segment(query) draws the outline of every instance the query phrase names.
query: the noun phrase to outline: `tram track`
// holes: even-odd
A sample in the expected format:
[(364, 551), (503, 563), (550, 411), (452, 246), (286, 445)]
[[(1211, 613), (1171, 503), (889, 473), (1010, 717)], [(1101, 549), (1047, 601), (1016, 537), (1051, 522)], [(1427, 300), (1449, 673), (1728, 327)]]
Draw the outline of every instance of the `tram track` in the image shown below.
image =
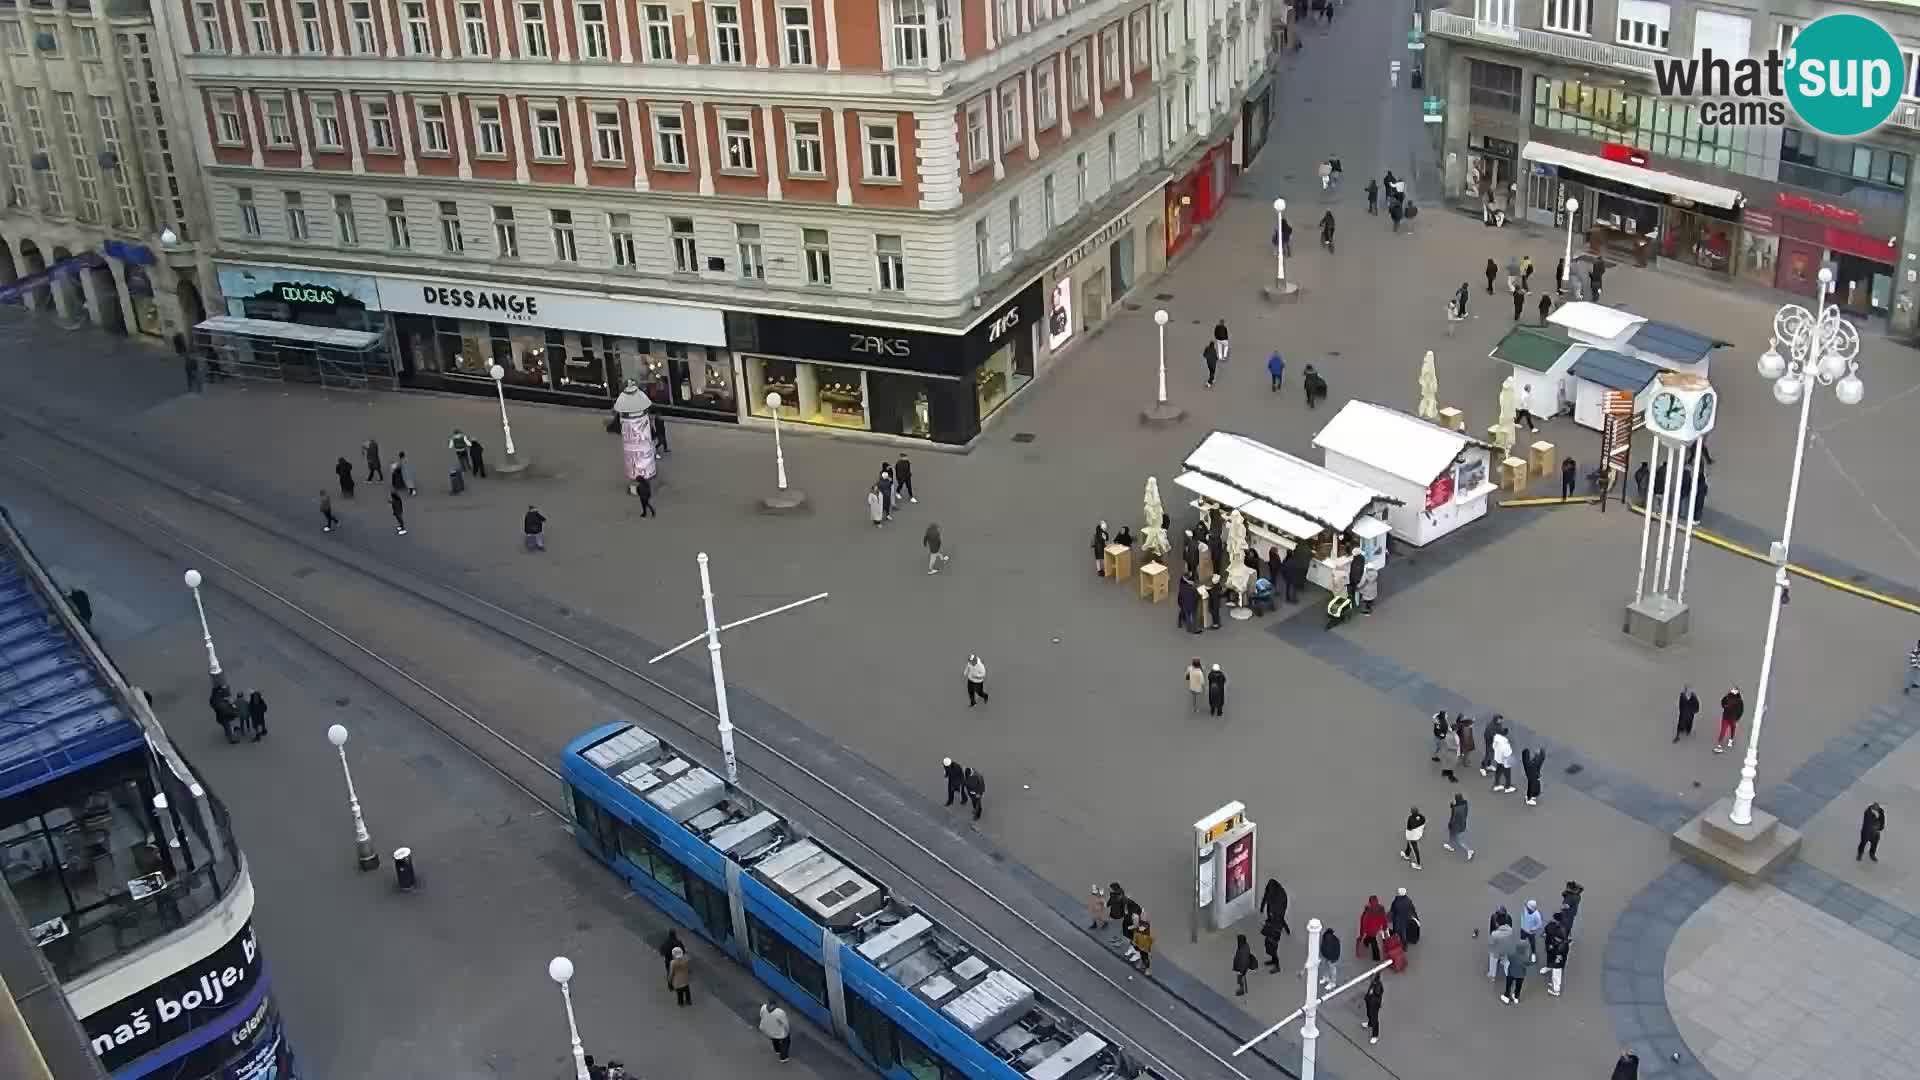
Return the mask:
[[(6, 407), (15, 424), (61, 449), (51, 466), (13, 439), (0, 444), (0, 462), (78, 509), (168, 557), (187, 555), (218, 571), (224, 592), (325, 652), (396, 699), (552, 814), (569, 818), (552, 794), (560, 776), (548, 763), (587, 722), (552, 731), (487, 716), (473, 689), (464, 691), (379, 639), (412, 631), (489, 639), (523, 666), (529, 661), (590, 688), (717, 770), (716, 714), (689, 694), (705, 680), (688, 676), (684, 689), (667, 681), (688, 669), (670, 669), (657, 678), (613, 654), (618, 647), (582, 641), (591, 632), (562, 630), (453, 585), (405, 574), (359, 546), (313, 540), (242, 499), (177, 478), (117, 451), (51, 428)], [(920, 815), (915, 796), (876, 785), (864, 788), (865, 802), (822, 775), (843, 752), (818, 735), (766, 735), (736, 728), (736, 738), (752, 750), (741, 757), (742, 787), (871, 873), (884, 869), (889, 886), (978, 943), (996, 947), (1000, 961), (1167, 1079), (1236, 1078), (1293, 1073), (1271, 1058), (1227, 1060), (1242, 1034), (1131, 974), (1130, 967), (1051, 911), (1024, 912), (1003, 898), (1002, 891), (1026, 891), (993, 856), (943, 826), (920, 840), (888, 817)], [(403, 598), (449, 627), (432, 630), (432, 619), (403, 628), (365, 627), (329, 611), (357, 587)], [(330, 570), (316, 587), (282, 579), (288, 567), (321, 562)], [(1030, 957), (1051, 957), (1070, 973), (1057, 976), (1041, 969)], [(961, 895), (981, 898), (987, 909), (967, 911), (949, 899)], [(856, 819), (845, 824), (831, 813), (844, 808)], [(1142, 1031), (1164, 1033), (1146, 1046)]]

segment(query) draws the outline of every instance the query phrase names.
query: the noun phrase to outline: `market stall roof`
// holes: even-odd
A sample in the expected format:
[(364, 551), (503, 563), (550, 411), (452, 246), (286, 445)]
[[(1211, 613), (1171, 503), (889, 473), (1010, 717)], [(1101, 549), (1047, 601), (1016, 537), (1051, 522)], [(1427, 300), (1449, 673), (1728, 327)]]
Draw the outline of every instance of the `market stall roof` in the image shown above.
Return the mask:
[(1240, 509), (1253, 500), (1252, 496), (1227, 484), (1197, 472), (1186, 472), (1175, 478), (1174, 484), (1228, 510)]
[(1351, 458), (1425, 489), (1452, 466), (1462, 451), (1470, 445), (1492, 450), (1495, 446), (1413, 415), (1365, 401), (1351, 399), (1313, 439), (1314, 446)]
[(1622, 310), (1587, 301), (1576, 301), (1564, 304), (1548, 317), (1549, 324), (1565, 328), (1569, 332), (1608, 342), (1620, 339), (1637, 327), (1648, 322), (1645, 318)]
[[(1402, 501), (1307, 461), (1238, 434), (1216, 431), (1209, 435), (1184, 461), (1187, 468), (1249, 494), (1254, 500), (1305, 519), (1315, 527), (1295, 535), (1312, 535), (1324, 529), (1347, 530), (1378, 501), (1401, 506)], [(1243, 506), (1243, 512), (1263, 516), (1251, 503)]]
[(1566, 334), (1552, 327), (1517, 326), (1506, 334), (1489, 354), (1491, 358), (1542, 373), (1549, 371), (1562, 357), (1573, 342)]
[(1526, 160), (1569, 168), (1631, 186), (1680, 197), (1723, 209), (1735, 209), (1745, 200), (1743, 194), (1736, 190), (1597, 156), (1564, 149), (1539, 142), (1527, 142), (1521, 154)]
[(1625, 344), (1638, 351), (1680, 363), (1697, 364), (1708, 356), (1713, 350), (1730, 344), (1669, 323), (1648, 321), (1632, 333)]
[(1569, 374), (1609, 389), (1638, 394), (1654, 381), (1662, 369), (1648, 362), (1607, 350), (1588, 348), (1573, 363)]

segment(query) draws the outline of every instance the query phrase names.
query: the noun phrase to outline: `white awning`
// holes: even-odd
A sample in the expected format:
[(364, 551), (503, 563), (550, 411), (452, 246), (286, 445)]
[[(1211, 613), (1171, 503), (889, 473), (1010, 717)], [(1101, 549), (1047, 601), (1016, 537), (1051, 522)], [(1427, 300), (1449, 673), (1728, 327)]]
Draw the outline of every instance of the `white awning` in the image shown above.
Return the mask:
[(1632, 186), (1683, 198), (1723, 209), (1735, 209), (1745, 197), (1736, 190), (1578, 152), (1538, 142), (1528, 142), (1522, 150), (1522, 157), (1528, 160), (1567, 167)]
[(382, 334), (336, 328), (230, 316), (217, 316), (206, 319), (193, 328), (204, 333), (279, 340), (347, 350), (365, 350), (380, 344), (383, 338)]
[[(1217, 431), (1209, 435), (1183, 462), (1189, 471), (1202, 473), (1273, 508), (1314, 524), (1310, 536), (1329, 527), (1343, 532), (1378, 500), (1398, 505), (1400, 501), (1358, 482), (1244, 436)], [(1247, 514), (1255, 513), (1250, 503), (1240, 507)], [(1293, 532), (1275, 520), (1274, 525)]]
[(1204, 499), (1230, 511), (1240, 509), (1252, 499), (1250, 495), (1226, 484), (1199, 473), (1187, 472), (1175, 478), (1174, 484)]

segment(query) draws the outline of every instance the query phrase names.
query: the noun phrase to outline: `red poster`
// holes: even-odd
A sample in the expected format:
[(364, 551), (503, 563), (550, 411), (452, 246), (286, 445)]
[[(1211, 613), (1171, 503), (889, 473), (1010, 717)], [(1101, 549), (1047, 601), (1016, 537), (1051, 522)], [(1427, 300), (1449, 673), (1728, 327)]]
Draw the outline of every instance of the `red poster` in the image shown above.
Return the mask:
[(1427, 491), (1425, 509), (1432, 510), (1448, 503), (1453, 497), (1455, 489), (1454, 472), (1449, 469), (1432, 483)]
[(1230, 903), (1251, 889), (1253, 877), (1254, 834), (1250, 832), (1229, 844), (1226, 855), (1226, 884), (1225, 901)]

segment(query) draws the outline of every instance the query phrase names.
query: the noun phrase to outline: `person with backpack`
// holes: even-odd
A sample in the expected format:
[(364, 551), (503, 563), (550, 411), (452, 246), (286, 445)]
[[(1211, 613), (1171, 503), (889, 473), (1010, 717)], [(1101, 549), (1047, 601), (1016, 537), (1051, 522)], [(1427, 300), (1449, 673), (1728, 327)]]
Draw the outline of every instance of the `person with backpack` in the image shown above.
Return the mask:
[(1230, 966), (1236, 978), (1236, 996), (1246, 996), (1248, 991), (1247, 974), (1258, 968), (1259, 964), (1245, 934), (1238, 934), (1235, 952)]

